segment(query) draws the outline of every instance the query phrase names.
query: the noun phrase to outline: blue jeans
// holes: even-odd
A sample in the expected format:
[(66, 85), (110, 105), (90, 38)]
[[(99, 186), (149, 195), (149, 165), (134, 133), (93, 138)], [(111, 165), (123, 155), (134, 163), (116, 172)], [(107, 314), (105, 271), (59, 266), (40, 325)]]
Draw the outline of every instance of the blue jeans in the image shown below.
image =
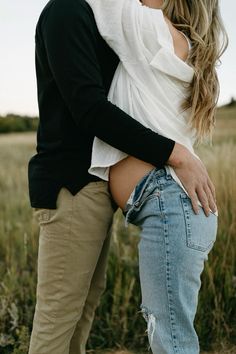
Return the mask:
[(193, 325), (198, 302), (198, 295), (201, 284), (200, 276), (204, 268), (204, 263), (208, 258), (208, 254), (212, 248), (216, 239), (218, 219), (212, 212), (208, 218), (201, 207), (198, 215), (194, 213), (190, 199), (169, 173), (165, 167), (160, 169), (155, 168), (141, 179), (131, 194), (123, 213), (126, 219), (126, 223), (131, 223), (141, 228), (140, 242), (138, 246), (139, 252), (139, 265), (142, 299), (141, 309), (144, 317), (147, 322), (147, 329), (150, 346), (154, 354), (199, 354), (199, 344), (198, 337)]

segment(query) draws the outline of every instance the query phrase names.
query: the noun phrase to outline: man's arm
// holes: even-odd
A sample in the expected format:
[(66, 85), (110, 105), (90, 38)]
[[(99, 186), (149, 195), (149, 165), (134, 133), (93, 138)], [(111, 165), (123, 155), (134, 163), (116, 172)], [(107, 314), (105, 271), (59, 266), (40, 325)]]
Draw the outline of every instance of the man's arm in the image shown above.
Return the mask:
[(107, 99), (102, 80), (100, 67), (96, 55), (96, 49), (98, 38), (98, 34), (92, 11), (86, 2), (81, 0), (71, 1), (63, 7), (63, 2), (56, 2), (52, 3), (40, 20), (37, 29), (36, 37), (37, 45), (41, 45), (45, 46), (50, 69), (52, 71), (54, 79), (63, 98), (69, 108), (73, 118), (81, 131), (96, 136), (102, 140), (124, 152), (157, 166), (161, 166), (165, 164), (171, 153), (174, 147), (175, 142), (152, 131), (139, 123), (116, 106), (110, 103)]

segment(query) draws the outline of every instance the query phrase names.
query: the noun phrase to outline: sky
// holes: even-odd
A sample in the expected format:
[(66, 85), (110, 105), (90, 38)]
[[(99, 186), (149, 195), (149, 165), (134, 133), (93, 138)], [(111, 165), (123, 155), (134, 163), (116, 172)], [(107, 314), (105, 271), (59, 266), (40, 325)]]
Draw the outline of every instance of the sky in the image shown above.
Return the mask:
[[(48, 1), (44, 0), (0, 0), (0, 115), (4, 115), (8, 113), (23, 114), (35, 116), (38, 115), (37, 94), (34, 55), (34, 39), (35, 27), (39, 16), (43, 8)], [(230, 42), (227, 51), (222, 58), (222, 63), (218, 70), (221, 88), (219, 103), (220, 105), (228, 102), (232, 97), (236, 97), (236, 22), (235, 18), (236, 8), (236, 1), (230, 0), (221, 0), (221, 12), (229, 37)]]

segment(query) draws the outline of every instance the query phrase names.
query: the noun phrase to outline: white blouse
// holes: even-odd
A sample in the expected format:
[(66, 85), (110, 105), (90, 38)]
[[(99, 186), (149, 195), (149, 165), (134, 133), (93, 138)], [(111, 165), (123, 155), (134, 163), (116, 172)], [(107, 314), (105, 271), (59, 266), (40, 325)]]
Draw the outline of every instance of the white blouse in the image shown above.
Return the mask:
[[(186, 96), (186, 85), (193, 81), (194, 69), (177, 56), (174, 51), (173, 39), (161, 9), (153, 9), (142, 5), (139, 0), (87, 0), (93, 11), (97, 25), (101, 35), (107, 43), (119, 56), (120, 62), (115, 73), (109, 92), (108, 99), (146, 127), (183, 145), (187, 148), (197, 157), (193, 148), (195, 137), (194, 131), (190, 127), (188, 123), (189, 111), (184, 111), (179, 107)], [(109, 179), (109, 167), (128, 156), (126, 153), (115, 148), (96, 137), (93, 143), (91, 165), (88, 171), (106, 181)], [(187, 194), (187, 192), (171, 166), (167, 166), (172, 176)]]

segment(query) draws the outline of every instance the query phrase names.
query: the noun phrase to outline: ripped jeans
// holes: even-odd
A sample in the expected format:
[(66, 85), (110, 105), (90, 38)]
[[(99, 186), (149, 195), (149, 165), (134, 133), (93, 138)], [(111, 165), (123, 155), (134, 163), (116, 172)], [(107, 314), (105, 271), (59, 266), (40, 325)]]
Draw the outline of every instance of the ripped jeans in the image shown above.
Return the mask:
[(147, 328), (149, 343), (153, 354), (198, 354), (200, 350), (198, 337), (193, 324), (198, 302), (198, 295), (201, 284), (200, 276), (204, 268), (204, 263), (208, 258), (208, 254), (212, 248), (216, 239), (218, 219), (212, 212), (208, 218), (201, 207), (198, 215), (194, 213), (190, 199), (165, 168), (155, 168), (141, 179), (131, 194), (123, 213), (126, 220), (126, 224), (131, 223), (142, 228), (138, 247), (139, 253), (139, 265), (142, 300), (141, 308), (144, 317), (147, 322)]

